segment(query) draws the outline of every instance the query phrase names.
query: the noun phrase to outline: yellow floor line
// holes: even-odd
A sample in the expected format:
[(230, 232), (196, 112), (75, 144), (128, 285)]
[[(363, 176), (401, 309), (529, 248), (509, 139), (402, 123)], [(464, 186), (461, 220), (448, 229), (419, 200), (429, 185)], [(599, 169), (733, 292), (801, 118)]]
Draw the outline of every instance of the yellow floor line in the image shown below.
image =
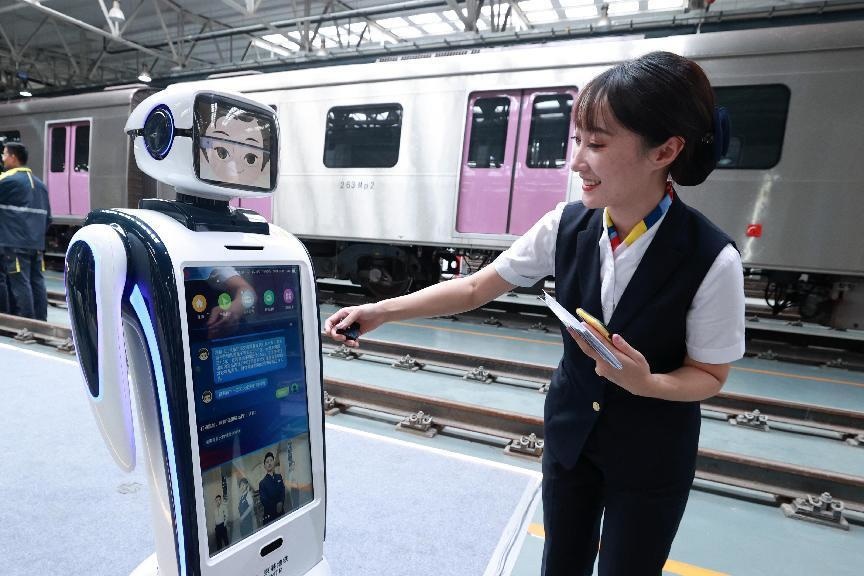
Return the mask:
[[(667, 560), (663, 570), (672, 574), (679, 576), (729, 576), (728, 574), (673, 560)], [(538, 523), (533, 523), (528, 526), (528, 533), (541, 539), (545, 538), (545, 531), (543, 526)]]
[(670, 559), (666, 561), (663, 570), (680, 576), (730, 576), (726, 573), (718, 572), (713, 570), (707, 569)]
[(543, 539), (545, 538), (545, 532), (544, 528), (541, 524), (533, 523), (528, 526), (528, 530), (529, 534), (537, 537)]

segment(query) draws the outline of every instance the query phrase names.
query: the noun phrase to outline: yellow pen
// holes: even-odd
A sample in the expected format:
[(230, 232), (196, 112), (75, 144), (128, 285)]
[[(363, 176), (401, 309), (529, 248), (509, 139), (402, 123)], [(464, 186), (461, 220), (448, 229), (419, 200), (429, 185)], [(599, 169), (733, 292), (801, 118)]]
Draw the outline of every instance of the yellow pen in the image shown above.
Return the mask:
[(599, 320), (591, 315), (582, 308), (577, 308), (576, 313), (581, 319), (590, 325), (603, 335), (607, 340), (611, 341), (611, 335), (607, 327)]

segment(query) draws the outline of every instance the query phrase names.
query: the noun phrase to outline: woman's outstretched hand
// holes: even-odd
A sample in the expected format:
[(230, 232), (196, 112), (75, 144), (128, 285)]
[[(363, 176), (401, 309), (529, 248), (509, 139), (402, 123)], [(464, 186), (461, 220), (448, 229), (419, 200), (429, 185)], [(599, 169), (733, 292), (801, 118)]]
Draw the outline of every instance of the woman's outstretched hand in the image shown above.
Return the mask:
[[(324, 322), (324, 332), (331, 338), (350, 347), (359, 347), (359, 336), (370, 332), (385, 322), (383, 314), (377, 304), (365, 304), (360, 306), (345, 307), (337, 311)], [(336, 331), (347, 329), (355, 323), (359, 325), (359, 333), (356, 339), (350, 339)]]
[[(598, 375), (639, 396), (654, 396), (656, 392), (654, 383), (648, 362), (640, 352), (631, 346), (618, 333), (612, 336), (612, 346), (608, 346), (623, 365), (623, 369), (619, 370), (609, 364), (576, 332), (568, 329), (568, 331), (585, 354), (595, 360), (595, 371)], [(609, 344), (608, 340), (589, 324), (582, 323), (601, 340)]]

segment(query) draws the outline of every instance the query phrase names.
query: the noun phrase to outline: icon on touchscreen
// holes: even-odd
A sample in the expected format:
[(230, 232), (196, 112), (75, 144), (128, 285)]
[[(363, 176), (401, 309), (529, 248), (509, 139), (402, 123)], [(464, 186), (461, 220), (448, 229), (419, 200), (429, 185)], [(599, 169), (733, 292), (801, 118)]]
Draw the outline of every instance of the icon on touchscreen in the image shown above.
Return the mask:
[(230, 308), (232, 301), (230, 295), (227, 293), (221, 293), (218, 298), (218, 304), (221, 309), (226, 311)]
[(250, 290), (241, 290), (241, 300), (244, 308), (249, 309), (254, 306), (255, 298), (254, 293)]
[(283, 299), (286, 305), (287, 304), (292, 304), (294, 300), (294, 293), (292, 289), (290, 288), (286, 288), (283, 292)]
[(205, 390), (202, 395), (202, 401), (206, 404), (211, 402), (213, 398), (213, 396), (212, 391), (208, 390)]
[(275, 299), (275, 293), (271, 290), (266, 290), (263, 295), (263, 301), (266, 306), (273, 306)]
[(193, 297), (192, 302), (192, 307), (196, 312), (201, 313), (206, 310), (207, 302), (206, 298), (202, 294), (198, 294)]
[(206, 348), (200, 348), (198, 352), (198, 357), (200, 361), (207, 361), (209, 358), (209, 350)]

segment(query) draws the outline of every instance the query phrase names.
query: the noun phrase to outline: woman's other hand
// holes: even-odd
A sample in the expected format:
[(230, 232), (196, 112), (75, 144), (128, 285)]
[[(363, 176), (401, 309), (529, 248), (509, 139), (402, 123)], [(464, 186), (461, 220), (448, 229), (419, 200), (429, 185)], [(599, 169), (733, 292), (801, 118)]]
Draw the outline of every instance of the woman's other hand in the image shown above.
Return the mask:
[(612, 346), (608, 346), (609, 341), (595, 329), (583, 321), (584, 326), (593, 332), (595, 336), (611, 350), (622, 364), (623, 369), (619, 370), (609, 364), (575, 331), (568, 329), (568, 331), (585, 354), (595, 360), (595, 371), (598, 375), (639, 396), (654, 396), (655, 388), (650, 368), (646, 359), (639, 351), (632, 347), (619, 334), (613, 334), (611, 342)]

